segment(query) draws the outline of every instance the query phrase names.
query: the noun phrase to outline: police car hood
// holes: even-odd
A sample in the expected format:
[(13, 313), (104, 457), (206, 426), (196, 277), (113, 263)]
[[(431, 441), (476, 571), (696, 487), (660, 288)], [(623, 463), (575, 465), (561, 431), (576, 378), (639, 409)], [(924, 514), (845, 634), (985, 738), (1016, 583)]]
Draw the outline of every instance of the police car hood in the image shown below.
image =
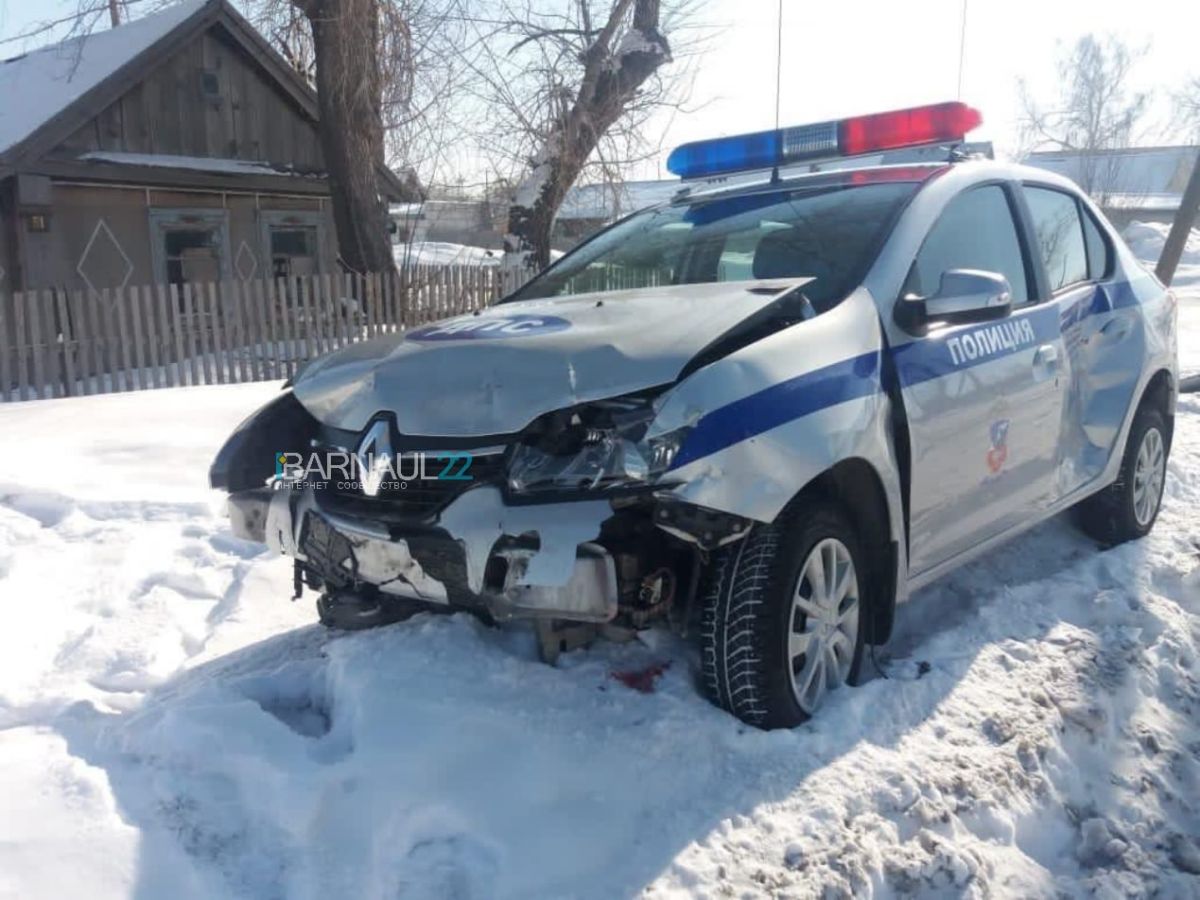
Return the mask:
[(295, 397), (320, 421), (334, 428), (361, 431), (379, 412), (393, 412), (401, 435), (463, 437), (506, 434), (519, 431), (542, 414), (585, 402), (608, 398), (673, 382), (693, 357), (809, 279), (671, 286), (508, 303), (398, 334), (359, 343), (314, 361), (301, 372), (294, 384)]

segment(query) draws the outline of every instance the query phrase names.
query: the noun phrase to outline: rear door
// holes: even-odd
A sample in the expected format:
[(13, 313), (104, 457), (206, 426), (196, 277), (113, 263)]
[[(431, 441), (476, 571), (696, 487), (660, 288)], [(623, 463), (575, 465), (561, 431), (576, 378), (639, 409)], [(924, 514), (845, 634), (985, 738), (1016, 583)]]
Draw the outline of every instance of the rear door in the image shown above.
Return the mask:
[(1063, 497), (1099, 477), (1117, 447), (1115, 442), (1139, 380), (1145, 349), (1144, 329), (1139, 307), (1128, 284), (1113, 280), (1115, 263), (1108, 239), (1085, 205), (1072, 193), (1047, 185), (1025, 183), (1022, 190), (1028, 211), (1033, 244), (1043, 270), (1044, 290), (1058, 307), (1067, 358), (1067, 390), (1060, 453), (1056, 474), (1056, 491)]
[(1053, 501), (1065, 389), (1062, 371), (1065, 359), (1056, 305), (1038, 302), (1036, 272), (1018, 223), (1019, 198), (1013, 185), (995, 183), (968, 188), (950, 201), (923, 241), (901, 295), (927, 297), (937, 292), (942, 273), (950, 269), (976, 269), (1003, 274), (1011, 286), (1014, 310), (1007, 318), (981, 324), (937, 327), (894, 343), (891, 350), (907, 416), (911, 453), (910, 529), (910, 572), (916, 577), (1034, 516)]

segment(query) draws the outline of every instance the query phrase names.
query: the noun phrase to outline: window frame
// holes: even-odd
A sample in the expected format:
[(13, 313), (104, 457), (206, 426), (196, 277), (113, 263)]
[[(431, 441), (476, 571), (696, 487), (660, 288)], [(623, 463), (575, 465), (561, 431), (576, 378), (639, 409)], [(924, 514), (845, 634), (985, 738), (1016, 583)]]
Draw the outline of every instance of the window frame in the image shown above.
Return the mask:
[(1084, 241), (1090, 282), (1097, 283), (1111, 278), (1115, 267), (1115, 249), (1106, 228), (1088, 206), (1082, 197), (1076, 196), (1076, 202), (1081, 214), (1081, 221), (1085, 218), (1090, 221), (1098, 234), (1104, 248), (1105, 258), (1105, 264), (1100, 275), (1095, 277), (1091, 276), (1092, 267), (1091, 250), (1087, 237), (1085, 223), (1084, 230)]
[[(1115, 258), (1114, 249), (1106, 230), (1091, 213), (1080, 194), (1065, 187), (1032, 180), (1022, 180), (1020, 184), (1022, 204), (1026, 213), (1031, 246), (1036, 235), (1036, 224), (1025, 191), (1031, 189), (1057, 193), (1067, 197), (1073, 201), (1079, 221), (1081, 238), (1083, 242), (1086, 277), (1055, 289), (1050, 288), (1050, 279), (1040, 252), (1033, 253), (1034, 261), (1040, 274), (1041, 292), (1046, 300), (1052, 300), (1089, 285), (1095, 285), (1109, 277), (1113, 270)], [(1100, 235), (1106, 251), (1107, 262), (1104, 272), (1098, 277), (1091, 277), (1091, 256), (1084, 225), (1084, 215), (1090, 217)]]
[(156, 283), (168, 285), (167, 254), (164, 239), (167, 232), (174, 230), (213, 230), (216, 235), (215, 244), (220, 281), (229, 280), (232, 270), (229, 235), (229, 210), (219, 208), (151, 207), (148, 212), (151, 248), (151, 259)]
[(327, 237), (326, 227), (327, 219), (323, 212), (311, 210), (261, 209), (258, 213), (260, 271), (273, 278), (273, 259), (271, 247), (271, 234), (273, 230), (315, 229), (315, 239), (314, 254), (315, 274), (320, 275), (331, 271), (331, 265), (325, 250)]
[(1008, 207), (1012, 225), (1016, 236), (1024, 273), (1027, 300), (1019, 304), (1013, 303), (1013, 311), (1026, 309), (1044, 302), (1041, 294), (1040, 265), (1036, 267), (1030, 243), (1030, 232), (1027, 231), (1023, 198), (1016, 193), (1014, 182), (1006, 179), (989, 179), (971, 184), (958, 191), (945, 202), (924, 234), (903, 279), (900, 296), (896, 300), (897, 304), (906, 302), (903, 287), (908, 283), (912, 270), (936, 227), (940, 224), (947, 209), (954, 203), (971, 192), (990, 187), (1000, 188)]

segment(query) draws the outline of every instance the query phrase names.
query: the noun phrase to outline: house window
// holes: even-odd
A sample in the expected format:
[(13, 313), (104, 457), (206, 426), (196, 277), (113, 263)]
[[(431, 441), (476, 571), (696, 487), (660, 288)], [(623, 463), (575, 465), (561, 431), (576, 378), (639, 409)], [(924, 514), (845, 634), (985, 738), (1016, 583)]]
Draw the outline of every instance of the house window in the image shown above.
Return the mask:
[(220, 260), (217, 230), (212, 228), (196, 229), (167, 229), (163, 235), (167, 284), (175, 284), (215, 282), (220, 280)]
[(230, 279), (228, 239), (228, 214), (222, 210), (200, 209), (153, 209), (150, 213), (152, 251), (156, 275), (161, 282), (177, 285), (213, 283)]
[(318, 271), (317, 230), (315, 226), (280, 225), (269, 227), (270, 253), (273, 276), (279, 278), (314, 274)]

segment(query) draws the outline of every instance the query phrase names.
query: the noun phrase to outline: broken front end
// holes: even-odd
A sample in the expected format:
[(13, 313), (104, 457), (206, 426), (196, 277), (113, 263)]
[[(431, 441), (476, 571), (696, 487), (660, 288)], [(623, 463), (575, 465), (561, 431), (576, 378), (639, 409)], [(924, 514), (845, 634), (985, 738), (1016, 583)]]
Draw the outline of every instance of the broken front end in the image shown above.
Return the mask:
[(472, 611), (493, 619), (530, 618), (542, 621), (542, 637), (566, 646), (569, 622), (629, 631), (668, 617), (685, 627), (706, 552), (745, 534), (749, 521), (670, 499), (671, 465), (687, 430), (654, 434), (655, 390), (542, 414), (519, 433), (485, 438), (412, 438), (400, 434), (392, 415), (375, 415), (364, 430), (342, 430), (320, 423), (289, 390), (253, 416), (232, 435), (212, 467), (211, 484), (229, 492), (229, 511), (235, 534), (294, 557), (297, 597), (306, 586), (320, 593), (318, 608), (327, 624), (364, 628), (420, 609)]

